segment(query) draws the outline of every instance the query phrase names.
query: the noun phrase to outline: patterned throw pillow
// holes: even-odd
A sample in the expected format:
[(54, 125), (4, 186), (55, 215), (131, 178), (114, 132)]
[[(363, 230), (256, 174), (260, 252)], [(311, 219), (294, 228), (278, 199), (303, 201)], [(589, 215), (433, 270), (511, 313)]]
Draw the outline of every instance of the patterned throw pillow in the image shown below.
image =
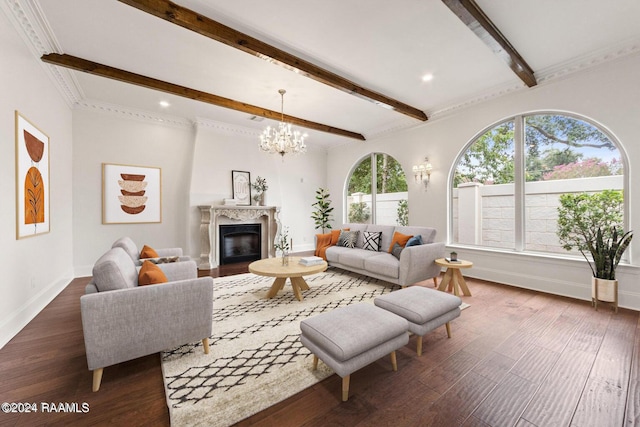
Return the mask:
[(337, 245), (349, 248), (355, 248), (356, 244), (357, 238), (359, 231), (341, 231), (338, 240)]
[(381, 238), (382, 232), (372, 232), (364, 231), (363, 234), (364, 240), (363, 249), (373, 251), (379, 251), (380, 249)]

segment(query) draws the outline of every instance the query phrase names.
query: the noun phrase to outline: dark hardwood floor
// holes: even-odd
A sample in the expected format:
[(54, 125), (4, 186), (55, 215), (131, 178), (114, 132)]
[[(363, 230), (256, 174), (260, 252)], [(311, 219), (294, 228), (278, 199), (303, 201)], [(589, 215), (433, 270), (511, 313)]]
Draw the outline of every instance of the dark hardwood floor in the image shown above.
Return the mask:
[[(425, 336), (423, 357), (415, 355), (415, 337), (398, 354), (398, 372), (392, 372), (386, 357), (352, 375), (350, 397), (347, 403), (340, 402), (341, 379), (334, 375), (294, 396), (243, 421), (237, 425), (286, 426), (456, 426), (640, 426), (640, 324), (638, 312), (622, 309), (616, 314), (604, 307), (596, 313), (589, 303), (482, 281), (469, 279), (468, 284), (474, 296), (462, 298), (471, 305), (452, 324), (453, 337), (449, 340), (443, 327)], [(106, 368), (100, 392), (91, 393), (91, 373), (87, 370), (78, 301), (89, 278), (77, 278), (13, 339), (0, 352), (0, 402), (28, 402), (38, 404), (38, 413), (7, 414), (0, 411), (0, 425), (22, 426), (93, 425), (162, 426), (169, 423), (158, 353)], [(41, 402), (52, 404), (67, 403), (88, 403), (87, 413), (43, 413), (40, 409)], [(247, 264), (220, 267), (208, 273), (214, 277), (247, 272)]]

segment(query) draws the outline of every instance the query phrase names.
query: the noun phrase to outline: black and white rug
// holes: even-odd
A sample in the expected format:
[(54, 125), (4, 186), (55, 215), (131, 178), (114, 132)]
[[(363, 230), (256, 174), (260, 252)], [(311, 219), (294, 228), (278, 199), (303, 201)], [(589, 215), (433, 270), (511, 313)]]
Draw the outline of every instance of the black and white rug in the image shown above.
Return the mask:
[(162, 354), (162, 368), (172, 426), (228, 426), (291, 396), (331, 375), (332, 371), (320, 362), (316, 371), (312, 371), (312, 355), (299, 342), (300, 321), (313, 315), (358, 302), (372, 302), (375, 297), (391, 292), (399, 287), (383, 281), (337, 269), (330, 269), (325, 272), (305, 277), (310, 289), (303, 292), (303, 301), (296, 300), (289, 281), (274, 299), (264, 298), (274, 279), (247, 274), (214, 279), (213, 330), (210, 355), (204, 355), (201, 342), (182, 346)]

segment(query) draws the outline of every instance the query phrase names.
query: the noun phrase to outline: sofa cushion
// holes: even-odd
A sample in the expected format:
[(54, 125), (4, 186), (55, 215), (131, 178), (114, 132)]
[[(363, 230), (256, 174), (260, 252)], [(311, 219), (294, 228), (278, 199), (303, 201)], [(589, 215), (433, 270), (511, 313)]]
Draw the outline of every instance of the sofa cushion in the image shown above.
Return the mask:
[(339, 263), (345, 266), (360, 269), (365, 269), (365, 260), (371, 257), (377, 256), (380, 253), (378, 252), (369, 251), (364, 249), (355, 248), (344, 252), (339, 255)]
[(382, 232), (381, 238), (381, 242), (380, 246), (381, 250), (386, 251), (391, 243), (391, 241), (395, 227), (390, 225), (369, 224), (367, 227), (366, 231), (375, 232)]
[(381, 252), (375, 254), (375, 256), (366, 258), (364, 261), (364, 269), (372, 273), (397, 279), (399, 276), (399, 261), (392, 254)]
[(350, 248), (355, 248), (359, 232), (360, 231), (346, 231), (342, 230), (340, 234), (337, 244), (339, 246)]
[(162, 270), (156, 265), (152, 262), (147, 260), (148, 261), (144, 261), (140, 269), (138, 279), (138, 285), (142, 286), (154, 284), (167, 283), (168, 279)]
[(363, 232), (367, 229), (368, 225), (367, 224), (355, 223), (347, 223), (342, 226), (343, 229), (345, 229), (353, 231), (358, 231), (360, 232), (356, 243), (356, 247), (360, 248), (364, 247), (363, 246), (364, 241), (362, 232)]
[(381, 238), (382, 232), (363, 231), (363, 236), (364, 240), (363, 249), (371, 251), (379, 251), (380, 249)]
[(327, 247), (325, 254), (328, 262), (332, 262), (339, 263), (340, 261), (340, 256), (345, 253), (347, 253), (353, 250), (353, 249), (343, 247), (339, 246), (332, 246), (328, 248)]
[(159, 256), (157, 252), (154, 249), (147, 245), (144, 245), (143, 248), (140, 253), (140, 257), (141, 259), (150, 258), (158, 258)]
[(130, 288), (137, 286), (138, 276), (138, 272), (133, 261), (123, 248), (116, 247), (111, 249), (101, 256), (96, 262), (92, 271), (92, 280), (99, 292)]
[(397, 232), (394, 232), (392, 240), (388, 250), (389, 253), (392, 253), (393, 248), (395, 243), (398, 243), (401, 247), (405, 247), (406, 244), (411, 237), (414, 237), (411, 235), (406, 235), (402, 233), (395, 231)]

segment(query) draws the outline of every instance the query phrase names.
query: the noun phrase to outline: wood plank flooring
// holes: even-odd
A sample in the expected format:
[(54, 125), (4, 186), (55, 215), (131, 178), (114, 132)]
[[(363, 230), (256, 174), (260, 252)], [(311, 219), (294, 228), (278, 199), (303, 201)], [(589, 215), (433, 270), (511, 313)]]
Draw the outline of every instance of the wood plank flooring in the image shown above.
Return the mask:
[[(416, 338), (412, 337), (408, 345), (397, 352), (399, 370), (393, 373), (387, 357), (351, 375), (350, 401), (340, 402), (341, 379), (335, 375), (237, 424), (241, 426), (457, 426), (640, 426), (640, 317), (638, 312), (622, 309), (616, 314), (603, 305), (596, 313), (589, 303), (477, 280), (467, 279), (473, 296), (462, 298), (471, 305), (452, 324), (453, 337), (448, 340), (444, 326), (424, 337), (424, 354), (420, 358), (415, 355)], [(0, 426), (78, 425), (168, 426), (169, 421), (158, 354), (105, 368), (101, 391), (91, 393), (91, 373), (87, 370), (78, 301), (89, 278), (79, 278), (72, 281), (62, 293), (0, 351), (0, 402), (36, 402), (40, 408), (37, 413), (8, 414), (0, 412)], [(90, 404), (88, 413), (42, 413), (40, 402)], [(247, 272), (247, 264), (238, 264), (202, 273), (213, 277)]]

